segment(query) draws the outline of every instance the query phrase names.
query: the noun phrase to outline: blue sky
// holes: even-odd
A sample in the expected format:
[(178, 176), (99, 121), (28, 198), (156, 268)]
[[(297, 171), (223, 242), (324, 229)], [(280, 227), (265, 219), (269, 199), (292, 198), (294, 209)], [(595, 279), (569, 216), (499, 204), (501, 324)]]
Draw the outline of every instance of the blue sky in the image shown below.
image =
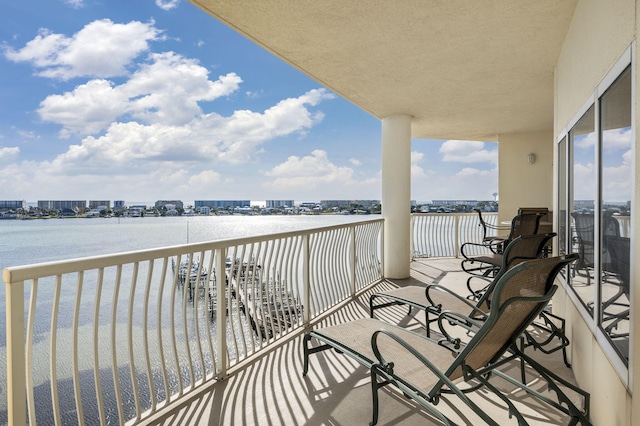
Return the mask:
[[(298, 201), (318, 201), (322, 199), (380, 199), (381, 123), (376, 119), (242, 37), (184, 0), (26, 0), (6, 3), (0, 20), (0, 199), (34, 201), (48, 199), (123, 200), (131, 202), (177, 199), (189, 203), (196, 199), (292, 199)], [(412, 145), (412, 199), (423, 201), (435, 199), (490, 199), (497, 190), (497, 144), (491, 143), (414, 139)]]

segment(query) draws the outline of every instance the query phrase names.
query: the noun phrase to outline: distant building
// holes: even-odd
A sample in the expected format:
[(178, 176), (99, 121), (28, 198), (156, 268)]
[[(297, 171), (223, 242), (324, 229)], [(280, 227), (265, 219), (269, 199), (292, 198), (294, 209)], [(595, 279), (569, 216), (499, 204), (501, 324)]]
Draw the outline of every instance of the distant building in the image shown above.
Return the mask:
[(250, 206), (250, 200), (195, 200), (194, 204), (194, 208), (197, 209), (201, 207), (218, 208), (225, 208), (246, 207)]
[(447, 206), (468, 205), (476, 205), (478, 202), (478, 200), (432, 200), (431, 204), (441, 206)]
[(300, 213), (301, 212), (306, 212), (313, 211), (317, 209), (319, 210), (321, 208), (317, 207), (320, 205), (316, 202), (303, 202), (298, 205)]
[(159, 209), (157, 208), (165, 207), (169, 205), (173, 205), (175, 209), (183, 209), (183, 202), (179, 200), (159, 200), (155, 202), (155, 208)]
[(266, 204), (265, 207), (268, 208), (294, 207), (294, 200), (266, 200)]
[(381, 204), (380, 200), (321, 200), (320, 204), (326, 208), (341, 207), (349, 207), (352, 205), (360, 205), (364, 207), (370, 207)]
[(26, 209), (26, 202), (23, 200), (20, 201), (16, 200), (0, 200), (0, 210), (9, 210)]
[(377, 205), (381, 205), (381, 200), (353, 200), (352, 203), (358, 205), (360, 205), (364, 207), (372, 207)]
[(105, 207), (107, 210), (110, 206), (110, 200), (90, 200), (89, 203), (89, 208), (92, 209), (100, 209), (100, 207)]
[(338, 207), (348, 207), (352, 204), (350, 200), (321, 200), (320, 203), (323, 206), (327, 208)]
[(38, 200), (37, 207), (43, 209), (53, 209), (58, 210), (69, 209), (71, 210), (86, 209), (87, 205), (86, 200)]
[(125, 201), (123, 200), (115, 200), (113, 204), (113, 208), (116, 209), (123, 209), (125, 206)]

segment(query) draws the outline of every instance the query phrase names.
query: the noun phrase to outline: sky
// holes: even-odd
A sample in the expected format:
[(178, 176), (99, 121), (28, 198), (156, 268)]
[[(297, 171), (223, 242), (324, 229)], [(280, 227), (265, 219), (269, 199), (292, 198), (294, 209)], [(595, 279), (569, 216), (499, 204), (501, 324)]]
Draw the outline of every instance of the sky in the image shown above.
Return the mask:
[[(124, 200), (128, 203), (180, 200), (187, 205), (195, 200), (224, 199), (319, 201), (325, 199), (381, 199), (381, 122), (209, 16), (185, 0), (24, 0), (5, 3), (0, 23), (0, 200)], [(497, 143), (412, 139), (412, 200), (457, 199), (492, 200), (498, 186)]]

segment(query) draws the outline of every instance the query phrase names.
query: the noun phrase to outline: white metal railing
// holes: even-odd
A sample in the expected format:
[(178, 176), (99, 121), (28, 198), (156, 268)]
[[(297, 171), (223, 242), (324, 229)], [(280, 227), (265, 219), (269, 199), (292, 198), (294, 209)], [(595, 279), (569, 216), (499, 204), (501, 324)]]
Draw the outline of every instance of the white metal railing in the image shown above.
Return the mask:
[[(478, 243), (482, 241), (483, 233), (478, 214), (473, 213), (437, 214), (411, 214), (411, 249), (412, 259), (420, 257), (460, 257), (460, 246), (467, 242), (474, 242)], [(482, 213), (483, 219), (492, 226), (497, 226), (498, 213)], [(483, 250), (479, 247), (475, 248), (467, 254), (480, 254)], [(496, 235), (495, 230), (487, 229), (487, 236)]]
[(87, 423), (114, 424), (134, 423), (208, 382), (224, 377), (230, 368), (295, 331), (307, 326), (311, 320), (362, 289), (382, 279), (383, 219), (264, 236), (186, 245), (73, 260), (7, 268), (2, 275), (6, 284), (8, 416), (10, 424), (83, 424)]

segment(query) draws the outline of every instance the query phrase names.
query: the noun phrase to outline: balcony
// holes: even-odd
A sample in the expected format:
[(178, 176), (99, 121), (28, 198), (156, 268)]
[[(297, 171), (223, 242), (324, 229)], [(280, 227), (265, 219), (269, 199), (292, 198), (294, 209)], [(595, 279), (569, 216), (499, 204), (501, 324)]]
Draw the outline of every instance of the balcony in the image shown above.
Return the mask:
[[(225, 381), (215, 383), (195, 395), (175, 404), (169, 412), (159, 413), (142, 424), (295, 424), (316, 425), (323, 424), (348, 425), (369, 424), (371, 413), (371, 392), (368, 371), (349, 358), (332, 351), (325, 351), (310, 358), (310, 371), (307, 377), (302, 377), (302, 334), (297, 334), (254, 361), (244, 365)], [(456, 287), (463, 283), (464, 274), (460, 269), (460, 262), (454, 258), (424, 258), (412, 262), (411, 278), (407, 280), (384, 281), (362, 292), (354, 299), (340, 306), (321, 320), (318, 326), (338, 323), (368, 316), (368, 295), (375, 290), (386, 289), (399, 285), (438, 282)], [(440, 424), (394, 390), (386, 390), (381, 397), (380, 425), (395, 424), (417, 425)], [(530, 423), (541, 425), (566, 425), (570, 421), (566, 416), (523, 394), (513, 391), (505, 384), (500, 388), (509, 395)], [(514, 418), (510, 419), (503, 403), (485, 393), (480, 393), (472, 399), (488, 412), (499, 425), (518, 424)], [(479, 418), (452, 398), (442, 400), (437, 407), (459, 424), (483, 424)], [(390, 308), (382, 318), (417, 330), (424, 326), (424, 320), (416, 315), (406, 316), (406, 308)], [(560, 352), (536, 357), (556, 372), (572, 380), (571, 370), (564, 365)], [(519, 366), (513, 365), (511, 373), (519, 375)], [(534, 376), (530, 374), (528, 378), (535, 384)]]
[[(371, 417), (371, 393), (367, 371), (345, 356), (329, 351), (312, 356), (309, 376), (302, 377), (301, 336), (309, 328), (368, 316), (368, 295), (373, 291), (401, 285), (437, 283), (463, 289), (465, 280), (456, 255), (456, 240), (474, 238), (474, 215), (421, 215), (413, 217), (414, 252), (454, 250), (450, 257), (416, 257), (411, 264), (411, 279), (387, 280), (382, 277), (384, 259), (380, 249), (384, 237), (381, 219), (304, 231), (190, 245), (5, 269), (7, 287), (8, 397), (10, 424), (93, 424), (366, 424)], [(423, 424), (430, 421), (429, 415), (391, 389), (382, 395), (380, 424)], [(532, 424), (568, 424), (566, 416), (532, 398), (498, 383)], [(472, 396), (477, 404), (489, 411), (499, 424), (515, 424), (500, 401), (481, 391)], [(420, 315), (406, 315), (406, 307), (384, 309), (382, 318), (417, 330), (425, 325)], [(477, 416), (445, 397), (437, 407), (459, 423), (478, 424)], [(560, 352), (549, 355), (538, 354), (541, 362), (572, 380), (572, 371), (563, 364)], [(439, 243), (428, 249), (424, 236), (440, 228)], [(512, 365), (513, 375), (519, 375), (519, 365)], [(535, 375), (527, 375), (536, 387)]]

